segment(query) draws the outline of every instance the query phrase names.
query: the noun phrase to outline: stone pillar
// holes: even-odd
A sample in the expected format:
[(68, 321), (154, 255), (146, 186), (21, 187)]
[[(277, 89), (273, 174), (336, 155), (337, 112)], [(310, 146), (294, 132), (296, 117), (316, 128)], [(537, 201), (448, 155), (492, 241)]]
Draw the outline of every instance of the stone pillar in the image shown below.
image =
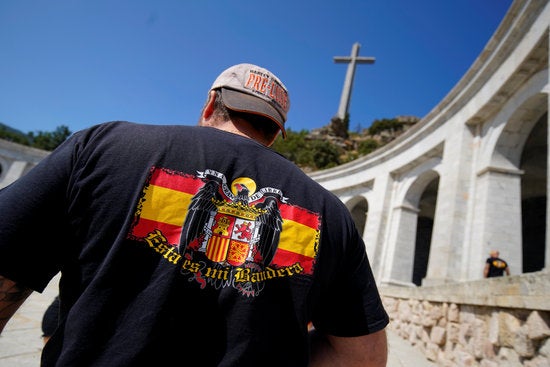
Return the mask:
[[(546, 220), (545, 261), (544, 269), (549, 271), (550, 267), (550, 248), (549, 244), (550, 240), (550, 179), (550, 150), (549, 146), (550, 142), (550, 125), (548, 119), (550, 119), (550, 92), (549, 88), (550, 84), (550, 73), (549, 78), (547, 86), (545, 90), (547, 94), (547, 135), (547, 178), (546, 182), (547, 188), (546, 193)], [(550, 43), (550, 36), (547, 41)], [(548, 48), (550, 53), (550, 45)]]
[(522, 171), (518, 170), (489, 167), (478, 173), (478, 192), (476, 197), (474, 222), (472, 239), (473, 243), (471, 250), (469, 269), (470, 279), (481, 278), (485, 260), (489, 254), (490, 250), (495, 249), (499, 251), (501, 256), (508, 262), (511, 273), (515, 275), (522, 273), (522, 229), (521, 206), (521, 177)]
[(367, 194), (367, 198), (369, 206), (368, 219), (366, 223), (366, 227), (363, 238), (366, 245), (367, 251), (373, 272), (377, 281), (383, 279), (384, 260), (387, 256), (388, 248), (385, 244), (386, 235), (387, 231), (386, 228), (388, 220), (390, 203), (392, 195), (392, 185), (393, 181), (390, 175), (380, 175), (374, 182), (373, 190)]
[(458, 280), (468, 280), (478, 278), (477, 268), (471, 275), (471, 266), (472, 264), (471, 257), (473, 249), (478, 248), (476, 240), (475, 225), (477, 220), (483, 220), (483, 218), (478, 218), (476, 210), (478, 177), (474, 167), (479, 158), (482, 141), (481, 133), (482, 129), (482, 124), (478, 123), (470, 126), (474, 136), (472, 140), (471, 159), (472, 164), (469, 173), (469, 180), (467, 196), (469, 199), (466, 204), (464, 236), (460, 264), (460, 268), (458, 275)]
[(402, 205), (397, 207), (393, 208), (389, 219), (388, 234), (386, 242), (381, 283), (388, 285), (392, 284), (414, 286), (412, 281), (416, 233), (418, 209), (406, 205)]
[(460, 273), (463, 252), (469, 244), (466, 238), (468, 207), (470, 200), (470, 190), (472, 182), (474, 136), (471, 130), (465, 126), (463, 121), (455, 120), (446, 139), (442, 161), (437, 200), (427, 274), (421, 285), (435, 285), (445, 283), (451, 280), (456, 280)]

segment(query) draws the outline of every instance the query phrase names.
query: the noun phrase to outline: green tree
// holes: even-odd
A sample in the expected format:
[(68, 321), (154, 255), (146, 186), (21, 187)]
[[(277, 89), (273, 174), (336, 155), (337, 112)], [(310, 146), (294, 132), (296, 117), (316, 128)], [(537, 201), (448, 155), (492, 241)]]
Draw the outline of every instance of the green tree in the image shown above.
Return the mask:
[(49, 151), (53, 150), (66, 140), (71, 134), (71, 132), (67, 126), (63, 125), (58, 127), (52, 132), (38, 131), (35, 133), (32, 132), (28, 133), (29, 140), (32, 147)]
[(314, 168), (319, 169), (325, 169), (329, 168), (334, 167), (340, 164), (340, 160), (339, 158), (341, 153), (340, 149), (336, 146), (327, 141), (323, 140), (315, 140), (311, 142), (311, 147), (310, 151), (314, 154), (312, 158), (314, 164)]
[(19, 133), (3, 125), (0, 125), (0, 139), (2, 139), (16, 143), (29, 146), (30, 144), (29, 140), (27, 136), (21, 133)]
[(302, 162), (308, 158), (304, 158), (307, 148), (306, 136), (308, 135), (308, 130), (302, 130), (299, 132), (295, 132), (290, 129), (286, 129), (287, 136), (284, 140), (280, 134), (272, 146), (272, 150), (273, 149), (284, 156), (291, 161), (299, 165), (299, 162)]
[(321, 169), (333, 167), (341, 163), (339, 157), (341, 153), (338, 147), (325, 140), (312, 139), (308, 139), (308, 131), (304, 130), (297, 132), (288, 129), (286, 140), (279, 136), (271, 148), (276, 151), (302, 168)]
[(379, 147), (379, 143), (376, 140), (369, 138), (363, 141), (361, 141), (358, 145), (358, 150), (359, 154), (364, 155), (366, 155), (370, 153)]

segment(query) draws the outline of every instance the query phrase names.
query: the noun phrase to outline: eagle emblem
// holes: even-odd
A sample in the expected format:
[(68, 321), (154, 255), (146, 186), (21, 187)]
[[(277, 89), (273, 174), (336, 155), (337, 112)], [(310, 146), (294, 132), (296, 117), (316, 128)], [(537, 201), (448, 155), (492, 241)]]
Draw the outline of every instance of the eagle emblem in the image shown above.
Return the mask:
[(229, 186), (224, 174), (211, 170), (199, 172), (199, 176), (205, 183), (192, 198), (183, 225), (178, 250), (179, 254), (184, 254), (189, 247), (204, 254), (210, 261), (225, 266), (229, 265), (235, 267), (248, 263), (252, 263), (265, 267), (270, 266), (278, 246), (283, 222), (278, 205), (286, 200), (280, 190), (268, 187), (256, 191), (256, 184), (251, 178), (241, 177), (233, 180)]

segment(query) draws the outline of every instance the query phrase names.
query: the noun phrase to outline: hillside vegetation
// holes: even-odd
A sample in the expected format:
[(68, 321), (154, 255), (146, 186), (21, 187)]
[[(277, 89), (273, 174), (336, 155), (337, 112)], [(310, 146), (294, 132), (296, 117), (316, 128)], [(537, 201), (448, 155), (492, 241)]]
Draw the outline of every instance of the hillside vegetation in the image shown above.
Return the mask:
[[(354, 132), (349, 132), (349, 118), (343, 121), (334, 117), (327, 126), (310, 131), (304, 130), (299, 131), (287, 130), (287, 138), (278, 137), (272, 148), (293, 162), (306, 172), (330, 168), (346, 163), (368, 154), (391, 141), (415, 124), (419, 119), (415, 117), (401, 116), (397, 118), (376, 120), (367, 129), (358, 129)], [(0, 138), (6, 140), (44, 150), (52, 151), (68, 137), (71, 133), (67, 126), (61, 125), (51, 132), (42, 131), (23, 133), (4, 124), (0, 123)]]
[(337, 118), (333, 118), (330, 124), (324, 127), (310, 131), (304, 130), (297, 132), (287, 129), (287, 138), (283, 139), (279, 135), (272, 148), (286, 157), (307, 172), (334, 167), (351, 161), (370, 153), (393, 140), (420, 120), (419, 118), (410, 116), (400, 116), (395, 118), (375, 120), (370, 127), (359, 131), (349, 132), (349, 121), (342, 121)]
[(70, 136), (71, 132), (67, 126), (62, 125), (56, 128), (56, 130), (52, 132), (41, 131), (24, 133), (0, 122), (0, 138), (5, 140), (24, 145), (48, 151), (52, 151)]

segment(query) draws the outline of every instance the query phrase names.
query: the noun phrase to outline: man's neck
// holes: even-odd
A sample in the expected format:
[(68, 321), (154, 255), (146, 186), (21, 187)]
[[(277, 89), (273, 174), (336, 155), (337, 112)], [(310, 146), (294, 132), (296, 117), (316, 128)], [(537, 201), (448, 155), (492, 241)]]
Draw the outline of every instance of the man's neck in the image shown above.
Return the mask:
[(233, 120), (218, 121), (214, 123), (201, 123), (202, 126), (208, 126), (216, 128), (223, 131), (246, 137), (255, 141), (265, 146), (270, 146), (269, 142), (266, 142), (264, 136), (253, 127), (251, 123), (243, 119), (237, 119)]

